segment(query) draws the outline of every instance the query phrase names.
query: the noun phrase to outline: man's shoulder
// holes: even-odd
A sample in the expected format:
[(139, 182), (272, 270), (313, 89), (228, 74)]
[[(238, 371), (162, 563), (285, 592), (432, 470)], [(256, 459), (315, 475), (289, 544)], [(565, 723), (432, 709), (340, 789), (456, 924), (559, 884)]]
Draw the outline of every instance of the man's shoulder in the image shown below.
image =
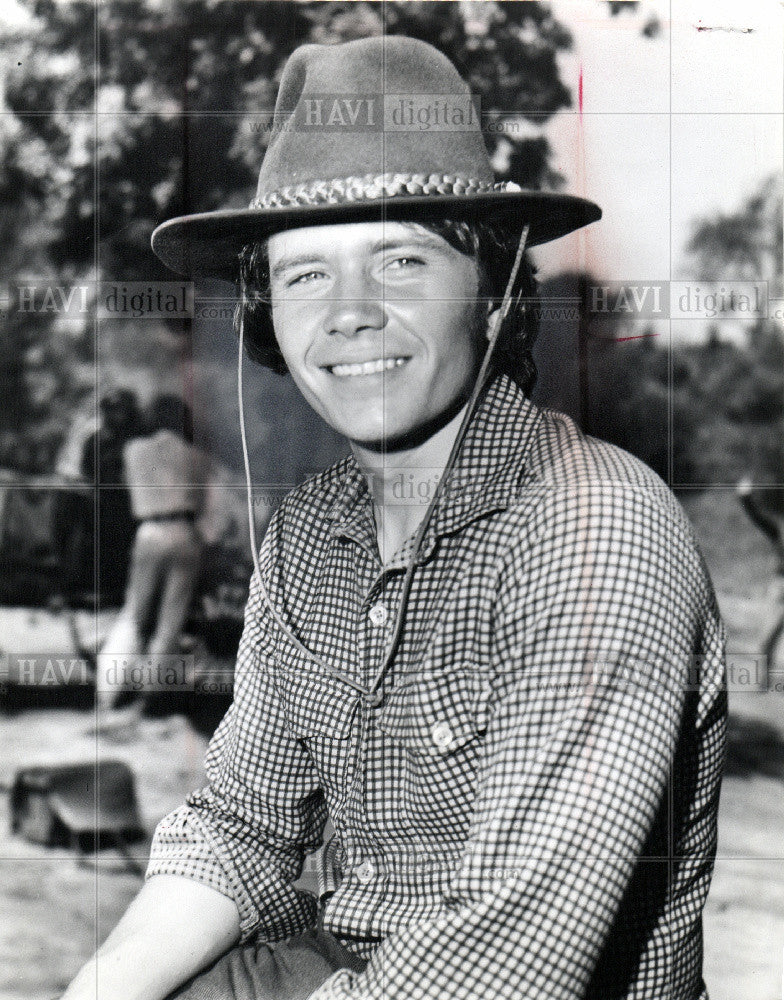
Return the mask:
[(673, 576), (673, 585), (684, 602), (699, 602), (706, 614), (716, 614), (710, 579), (693, 526), (673, 492), (661, 478), (641, 460), (617, 446), (585, 434), (570, 417), (554, 410), (542, 409), (536, 437), (527, 457), (526, 470), (517, 498), (504, 520), (512, 542), (507, 551), (508, 565), (523, 567), (544, 566), (553, 579), (558, 578), (558, 564), (573, 572), (576, 554), (585, 554), (584, 570), (614, 582), (632, 566), (655, 577), (657, 573)]
[(532, 460), (533, 469), (542, 482), (548, 485), (577, 488), (604, 487), (612, 485), (641, 489), (672, 497), (671, 491), (658, 474), (641, 460), (622, 448), (583, 432), (573, 419), (564, 413), (546, 408), (541, 408), (542, 419)]
[(617, 446), (584, 433), (570, 416), (542, 407), (536, 441), (528, 456), (529, 484), (527, 488), (540, 521), (559, 525), (564, 518), (588, 519), (594, 525), (616, 526), (633, 545), (635, 536), (657, 532), (662, 539), (672, 532), (673, 539), (677, 534), (688, 548), (695, 548), (696, 542), (692, 527), (675, 495), (658, 474), (637, 457)]

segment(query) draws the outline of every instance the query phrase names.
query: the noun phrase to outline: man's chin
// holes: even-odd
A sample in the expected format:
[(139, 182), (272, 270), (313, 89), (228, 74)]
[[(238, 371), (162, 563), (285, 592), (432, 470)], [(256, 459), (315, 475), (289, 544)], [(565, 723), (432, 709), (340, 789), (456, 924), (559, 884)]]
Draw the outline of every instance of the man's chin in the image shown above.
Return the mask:
[(411, 450), (422, 445), (451, 422), (464, 406), (467, 398), (460, 396), (446, 409), (414, 426), (404, 424), (397, 429), (387, 427), (375, 436), (371, 434), (359, 438), (350, 434), (346, 435), (353, 445), (371, 452), (390, 454)]
[(389, 454), (410, 450), (428, 439), (431, 435), (417, 429), (398, 433), (387, 433), (383, 436), (362, 440), (353, 437), (349, 438), (351, 444), (370, 452)]

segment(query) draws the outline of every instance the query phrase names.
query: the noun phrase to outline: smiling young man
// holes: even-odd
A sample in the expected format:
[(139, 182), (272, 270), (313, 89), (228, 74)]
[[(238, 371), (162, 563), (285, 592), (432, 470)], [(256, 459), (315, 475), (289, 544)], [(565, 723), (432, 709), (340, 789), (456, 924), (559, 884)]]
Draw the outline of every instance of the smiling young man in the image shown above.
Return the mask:
[(443, 470), (481, 361), (488, 319), (487, 305), (478, 301), (479, 279), (476, 261), (421, 225), (399, 222), (373, 222), (302, 228), (270, 236), (268, 247), (272, 319), (282, 357), (297, 386), (317, 413), (351, 442), (354, 456), (371, 487), (381, 560), (385, 563), (415, 529), (425, 510), (421, 503), (403, 504), (392, 492), (402, 473), (420, 482)]
[[(351, 456), (291, 493), (269, 526), (252, 584), (236, 671), (234, 704), (213, 737), (207, 760), (208, 785), (158, 826), (146, 886), (102, 949), (72, 985), (67, 997), (245, 998), (380, 999), (500, 998), (703, 999), (701, 915), (712, 868), (725, 717), (721, 626), (709, 581), (687, 523), (666, 485), (631, 456), (582, 434), (568, 418), (532, 405), (530, 270), (520, 248), (555, 238), (599, 217), (587, 201), (495, 184), (479, 132), (315, 133), (296, 129), (299, 110), (317, 94), (467, 96), (465, 86), (445, 57), (419, 41), (389, 37), (295, 51), (282, 78), (276, 112), (283, 125), (270, 142), (251, 209), (175, 219), (155, 233), (155, 251), (177, 271), (238, 276), (243, 290), (237, 324), (249, 354), (278, 372), (288, 371), (312, 407), (351, 443)], [(335, 829), (319, 860), (319, 899), (297, 886), (305, 857), (321, 845), (328, 817)]]

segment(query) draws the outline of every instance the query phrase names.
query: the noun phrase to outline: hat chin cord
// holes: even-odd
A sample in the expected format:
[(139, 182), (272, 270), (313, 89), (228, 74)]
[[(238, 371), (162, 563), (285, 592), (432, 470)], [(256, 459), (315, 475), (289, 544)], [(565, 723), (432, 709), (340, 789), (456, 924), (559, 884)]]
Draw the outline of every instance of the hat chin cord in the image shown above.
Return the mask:
[(242, 307), (239, 326), (237, 380), (240, 429), (246, 488), (250, 543), (255, 575), (261, 597), (276, 624), (301, 653), (336, 679), (351, 688), (370, 705), (379, 705), (383, 698), (379, 689), (395, 655), (402, 633), (406, 610), (418, 557), (424, 537), (453, 468), (471, 422), (487, 387), (490, 368), (494, 351), (510, 309), (529, 230), (527, 224), (522, 230), (514, 261), (501, 304), (488, 334), (488, 342), (480, 369), (441, 477), (415, 535), (412, 551), (403, 580), (402, 591), (392, 634), (383, 661), (370, 686), (361, 685), (304, 645), (283, 618), (270, 597), (261, 572), (259, 560), (250, 465), (244, 411), (243, 384), (245, 289), (242, 289)]

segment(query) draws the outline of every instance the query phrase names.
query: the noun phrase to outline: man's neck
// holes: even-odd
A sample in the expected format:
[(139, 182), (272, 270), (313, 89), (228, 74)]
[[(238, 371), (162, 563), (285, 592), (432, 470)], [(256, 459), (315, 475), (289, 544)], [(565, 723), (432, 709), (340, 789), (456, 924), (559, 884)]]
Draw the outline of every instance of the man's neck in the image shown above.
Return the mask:
[(379, 550), (382, 562), (386, 563), (419, 526), (444, 472), (449, 455), (465, 412), (464, 406), (449, 421), (426, 440), (411, 447), (385, 451), (370, 449), (353, 442), (352, 449), (356, 460), (367, 481), (374, 507)]

